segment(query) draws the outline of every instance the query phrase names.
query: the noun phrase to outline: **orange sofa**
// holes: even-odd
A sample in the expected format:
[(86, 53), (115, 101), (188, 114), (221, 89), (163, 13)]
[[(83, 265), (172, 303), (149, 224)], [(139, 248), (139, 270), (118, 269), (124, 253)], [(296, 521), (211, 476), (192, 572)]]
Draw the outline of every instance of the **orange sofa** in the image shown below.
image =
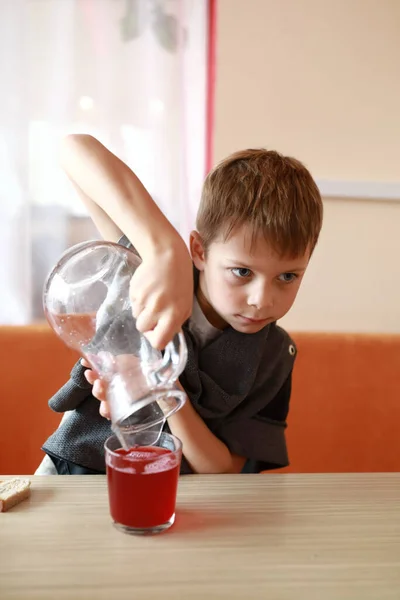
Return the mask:
[[(294, 333), (298, 349), (287, 434), (291, 466), (279, 472), (345, 472), (400, 471), (400, 437), (398, 433), (400, 420), (400, 336), (344, 334)], [(32, 474), (43, 457), (40, 445), (58, 425), (61, 416), (48, 409), (47, 400), (67, 379), (76, 355), (62, 344), (46, 324), (16, 327), (0, 326), (0, 339), (2, 375), (0, 381), (1, 413), (0, 460), (0, 474)]]

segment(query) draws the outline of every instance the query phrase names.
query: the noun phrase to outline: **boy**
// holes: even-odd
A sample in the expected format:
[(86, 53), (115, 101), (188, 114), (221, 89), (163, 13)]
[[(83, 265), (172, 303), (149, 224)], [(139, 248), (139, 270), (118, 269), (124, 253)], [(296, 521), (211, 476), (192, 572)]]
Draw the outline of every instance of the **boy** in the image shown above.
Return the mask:
[[(284, 432), (289, 406), (292, 371), (296, 350), (289, 336), (275, 324), (291, 308), (319, 235), (322, 223), (322, 203), (318, 188), (306, 168), (297, 161), (263, 149), (238, 152), (219, 164), (206, 178), (196, 224), (198, 229), (190, 234), (190, 250), (195, 272), (193, 285), (192, 264), (186, 246), (130, 169), (93, 138), (84, 134), (67, 137), (63, 146), (62, 163), (102, 235), (112, 241), (131, 240), (144, 261), (132, 279), (131, 298), (138, 329), (144, 333), (155, 347), (162, 349), (182, 325), (188, 345), (188, 363), (179, 380), (189, 399), (180, 411), (170, 418), (166, 427), (182, 440), (184, 457), (180, 473), (219, 473), (252, 472), (288, 465)], [(43, 446), (51, 473), (104, 473), (103, 443), (110, 432), (109, 422), (99, 415), (94, 396), (101, 400), (100, 413), (106, 416), (105, 389), (95, 373), (78, 363), (71, 372), (71, 380), (49, 401), (52, 408), (61, 412), (74, 410)]]

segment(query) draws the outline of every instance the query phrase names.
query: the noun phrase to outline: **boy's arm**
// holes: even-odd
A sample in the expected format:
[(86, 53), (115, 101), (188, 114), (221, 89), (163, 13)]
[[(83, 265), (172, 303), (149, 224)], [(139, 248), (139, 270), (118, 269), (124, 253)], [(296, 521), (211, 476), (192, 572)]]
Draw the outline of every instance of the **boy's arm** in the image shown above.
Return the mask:
[(131, 288), (131, 298), (138, 329), (146, 335), (154, 347), (162, 349), (169, 342), (191, 313), (193, 294), (192, 262), (185, 243), (157, 206), (143, 185), (129, 167), (90, 135), (69, 135), (64, 139), (61, 149), (61, 164), (87, 208), (101, 234), (108, 240), (117, 241), (123, 233), (129, 238), (141, 256), (143, 261), (132, 279)]
[(187, 401), (182, 408), (168, 419), (168, 424), (172, 433), (181, 440), (183, 447), (183, 453), (194, 472), (206, 474), (231, 473), (240, 473), (246, 461), (244, 457), (231, 453), (226, 444), (213, 434), (202, 419), (194, 409), (190, 401)]

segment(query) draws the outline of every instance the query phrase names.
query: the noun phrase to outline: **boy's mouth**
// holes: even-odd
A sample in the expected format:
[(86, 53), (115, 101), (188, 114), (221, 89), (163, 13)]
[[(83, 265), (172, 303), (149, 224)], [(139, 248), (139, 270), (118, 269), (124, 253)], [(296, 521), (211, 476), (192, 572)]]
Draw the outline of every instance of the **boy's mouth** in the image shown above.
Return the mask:
[(234, 315), (238, 318), (243, 322), (249, 324), (256, 324), (258, 325), (266, 323), (270, 320), (269, 318), (261, 319), (256, 319), (248, 317), (238, 314), (239, 315)]

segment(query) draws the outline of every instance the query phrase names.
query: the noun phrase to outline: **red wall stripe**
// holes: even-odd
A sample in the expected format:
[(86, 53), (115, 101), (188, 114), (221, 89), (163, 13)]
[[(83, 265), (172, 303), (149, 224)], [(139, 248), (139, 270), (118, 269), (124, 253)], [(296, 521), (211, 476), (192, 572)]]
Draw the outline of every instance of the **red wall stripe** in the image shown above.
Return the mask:
[(217, 0), (208, 0), (208, 32), (207, 55), (207, 84), (206, 107), (206, 174), (212, 168), (213, 162), (213, 142), (215, 111), (215, 94), (216, 72), (216, 40)]

